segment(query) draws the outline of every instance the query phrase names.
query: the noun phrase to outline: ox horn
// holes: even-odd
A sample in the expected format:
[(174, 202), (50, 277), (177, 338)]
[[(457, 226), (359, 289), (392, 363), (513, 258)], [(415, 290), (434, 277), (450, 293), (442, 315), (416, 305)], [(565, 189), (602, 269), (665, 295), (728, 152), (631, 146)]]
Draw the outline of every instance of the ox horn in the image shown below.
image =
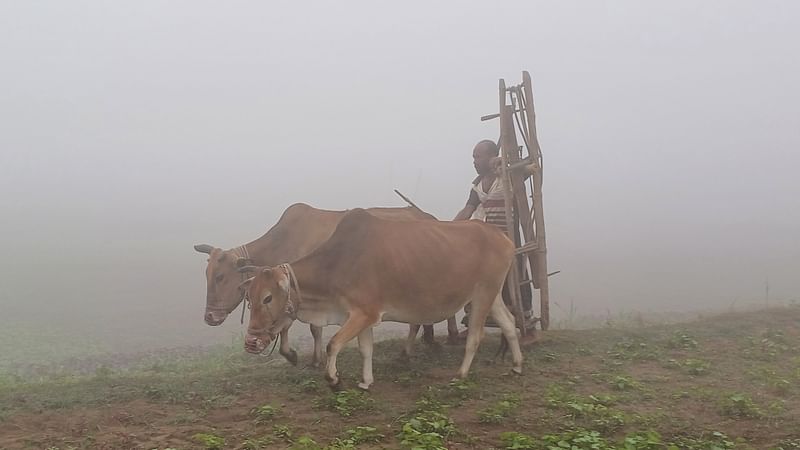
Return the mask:
[(252, 259), (240, 257), (236, 260), (236, 265), (237, 269), (242, 268), (248, 266), (253, 266), (254, 264), (252, 260)]
[(245, 273), (252, 272), (259, 270), (259, 267), (251, 265), (247, 265), (238, 268), (237, 271), (241, 273)]
[(240, 289), (244, 289), (253, 281), (255, 277), (251, 277), (241, 282), (238, 287)]
[(213, 246), (206, 244), (196, 244), (198, 245), (194, 245), (194, 249), (198, 252), (207, 254), (211, 254), (214, 248)]

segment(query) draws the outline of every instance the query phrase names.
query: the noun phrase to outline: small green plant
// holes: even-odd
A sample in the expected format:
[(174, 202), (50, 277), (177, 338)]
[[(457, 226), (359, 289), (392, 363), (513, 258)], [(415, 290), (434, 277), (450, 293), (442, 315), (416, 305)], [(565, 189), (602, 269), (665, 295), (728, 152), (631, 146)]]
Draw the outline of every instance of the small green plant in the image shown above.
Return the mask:
[(320, 406), (335, 412), (344, 417), (348, 417), (357, 411), (368, 411), (373, 409), (374, 405), (374, 400), (362, 391), (352, 389), (333, 393), (326, 398), (318, 400), (317, 403)]
[(301, 436), (292, 443), (291, 450), (322, 450), (318, 443), (308, 436)]
[(679, 450), (676, 448), (672, 448), (675, 446), (669, 446), (663, 443), (659, 434), (654, 431), (645, 431), (627, 435), (622, 441), (620, 445), (616, 446), (616, 449), (623, 450), (659, 450), (663, 449), (672, 450)]
[(729, 417), (738, 418), (757, 418), (763, 415), (762, 411), (758, 408), (749, 396), (737, 393), (729, 396), (723, 400), (721, 409), (723, 414)]
[(270, 436), (264, 436), (260, 438), (248, 438), (241, 444), (241, 448), (245, 450), (260, 450), (269, 448), (274, 443), (274, 439)]
[(795, 439), (786, 439), (781, 441), (775, 446), (769, 450), (800, 450), (800, 438)]
[(516, 395), (505, 395), (502, 400), (499, 401), (490, 407), (478, 413), (480, 423), (500, 424), (520, 403), (520, 398)]
[(277, 425), (273, 425), (273, 435), (278, 438), (282, 439), (287, 440), (291, 439), (292, 433), (290, 427), (286, 425), (281, 425), (275, 424)]
[(601, 436), (599, 432), (582, 429), (568, 431), (558, 435), (546, 435), (541, 438), (545, 448), (549, 450), (570, 449), (580, 450), (581, 449), (604, 450), (613, 450), (614, 446)]
[(630, 377), (626, 376), (615, 376), (609, 383), (611, 386), (613, 388), (620, 391), (627, 391), (641, 388), (641, 384), (637, 382)]
[(702, 360), (696, 359), (686, 359), (681, 365), (684, 371), (689, 374), (695, 376), (705, 375), (710, 367), (710, 363)]
[(747, 337), (747, 345), (744, 351), (744, 355), (752, 359), (774, 361), (781, 355), (792, 352), (796, 353), (798, 349), (791, 347), (783, 331), (768, 329), (762, 333), (759, 337)]
[(749, 372), (749, 375), (755, 380), (760, 381), (769, 389), (777, 394), (784, 395), (790, 391), (793, 383), (788, 378), (792, 377), (782, 377), (773, 369), (767, 367), (763, 367), (758, 370)]
[(456, 379), (449, 382), (445, 391), (446, 397), (461, 400), (465, 400), (470, 397), (470, 394), (474, 389), (476, 385), (474, 382), (467, 379)]
[(317, 381), (313, 379), (306, 379), (298, 383), (298, 385), (303, 392), (310, 393), (315, 393), (319, 391), (319, 386)]
[(690, 335), (686, 331), (678, 330), (673, 333), (673, 334), (667, 342), (666, 346), (671, 349), (692, 350), (697, 348), (698, 344), (696, 340)]
[(220, 450), (224, 448), (226, 442), (224, 438), (216, 435), (203, 433), (199, 433), (194, 435), (193, 434), (193, 439), (201, 444), (208, 450)]
[(457, 430), (448, 416), (440, 412), (434, 411), (426, 411), (417, 414), (403, 423), (400, 434), (397, 436), (401, 441), (401, 445), (408, 447), (414, 450), (446, 450), (445, 441)]
[(255, 422), (258, 424), (263, 424), (267, 423), (273, 419), (277, 413), (277, 408), (271, 405), (262, 405), (264, 406), (257, 407), (251, 410), (251, 415), (255, 416)]
[(624, 413), (608, 407), (616, 402), (614, 397), (606, 395), (594, 395), (584, 398), (570, 393), (564, 390), (564, 388), (558, 385), (552, 385), (547, 388), (546, 399), (550, 407), (562, 409), (566, 411), (568, 417), (575, 419), (582, 419), (587, 422), (591, 423), (592, 427), (605, 431), (613, 431), (618, 429), (624, 425), (626, 420)]
[(347, 429), (345, 437), (335, 439), (325, 450), (347, 450), (356, 448), (359, 444), (368, 443), (374, 443), (379, 442), (386, 437), (382, 434), (378, 433), (377, 429), (373, 427), (363, 426), (358, 426), (352, 429)]
[(731, 450), (736, 447), (736, 443), (725, 434), (721, 432), (713, 432), (709, 437), (703, 436), (696, 438), (691, 438), (687, 437), (677, 439), (667, 450)]
[(659, 355), (657, 351), (649, 347), (647, 343), (634, 341), (628, 338), (626, 338), (614, 344), (611, 349), (607, 351), (608, 356), (615, 360), (626, 361), (638, 361), (653, 360), (657, 359)]
[(536, 440), (530, 436), (519, 432), (504, 432), (500, 434), (500, 438), (505, 450), (532, 450), (536, 449)]

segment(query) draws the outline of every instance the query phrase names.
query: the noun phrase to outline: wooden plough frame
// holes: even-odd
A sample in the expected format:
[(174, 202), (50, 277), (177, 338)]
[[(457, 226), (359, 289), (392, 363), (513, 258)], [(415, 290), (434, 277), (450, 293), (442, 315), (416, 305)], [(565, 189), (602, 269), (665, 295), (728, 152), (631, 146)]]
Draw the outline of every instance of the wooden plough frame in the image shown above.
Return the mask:
[[(539, 322), (542, 330), (549, 329), (549, 292), (548, 277), (559, 272), (547, 273), (547, 251), (542, 196), (542, 176), (543, 162), (535, 125), (535, 116), (531, 78), (528, 72), (524, 70), (522, 84), (507, 87), (503, 79), (499, 79), (499, 113), (482, 116), (481, 121), (500, 119), (500, 144), (502, 163), (500, 167), (500, 175), (504, 181), (505, 209), (508, 236), (514, 242), (517, 249), (507, 281), (516, 323), (524, 339), (534, 337), (536, 323)], [(533, 289), (539, 291), (540, 313), (538, 318), (526, 318), (523, 310), (521, 286), (532, 283)], [(420, 209), (414, 203), (400, 192), (394, 191), (411, 206)], [(525, 272), (532, 274), (531, 279), (524, 279)], [(522, 138), (523, 146), (519, 145), (518, 136)]]
[[(547, 251), (542, 196), (542, 173), (543, 165), (541, 149), (537, 137), (531, 76), (524, 70), (521, 84), (508, 87), (503, 79), (499, 79), (499, 113), (481, 117), (482, 121), (500, 119), (500, 146), (502, 162), (500, 170), (505, 190), (505, 211), (509, 238), (516, 243), (517, 251), (507, 281), (514, 315), (523, 337), (534, 334), (537, 320), (544, 331), (549, 328), (549, 291), (547, 265)], [(526, 320), (523, 309), (521, 287), (531, 283), (534, 289), (539, 291), (540, 307), (540, 317)], [(532, 275), (530, 279), (523, 279), (526, 270)], [(519, 146), (518, 136), (524, 144)]]

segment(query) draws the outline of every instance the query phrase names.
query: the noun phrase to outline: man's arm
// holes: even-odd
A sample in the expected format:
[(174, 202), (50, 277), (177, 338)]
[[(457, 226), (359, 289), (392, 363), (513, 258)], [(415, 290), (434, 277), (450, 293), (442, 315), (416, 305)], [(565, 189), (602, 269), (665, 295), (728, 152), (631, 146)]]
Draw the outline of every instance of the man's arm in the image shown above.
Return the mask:
[(471, 218), (480, 202), (476, 192), (471, 189), (470, 195), (466, 204), (458, 214), (454, 217), (453, 221), (466, 220)]
[(463, 209), (459, 211), (457, 215), (453, 219), (454, 221), (467, 220), (471, 218), (476, 209), (474, 205), (466, 204)]

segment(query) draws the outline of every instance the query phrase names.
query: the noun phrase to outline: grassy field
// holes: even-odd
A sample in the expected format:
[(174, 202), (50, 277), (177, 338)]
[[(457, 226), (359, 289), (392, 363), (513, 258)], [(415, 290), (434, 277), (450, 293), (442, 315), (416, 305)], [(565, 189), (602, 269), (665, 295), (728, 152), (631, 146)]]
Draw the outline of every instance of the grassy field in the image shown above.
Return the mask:
[[(239, 343), (208, 349), (185, 348), (121, 358), (104, 357), (96, 344), (83, 347), (67, 346), (71, 363), (39, 366), (0, 365), (0, 448), (137, 448), (152, 449), (227, 448), (238, 449), (281, 448), (311, 449), (394, 448), (437, 449), (800, 449), (800, 307), (793, 306), (748, 313), (731, 313), (680, 324), (635, 326), (618, 323), (594, 330), (547, 332), (537, 343), (525, 348), (525, 375), (509, 375), (510, 363), (489, 363), (499, 339), (493, 334), (484, 341), (469, 380), (451, 382), (463, 353), (463, 347), (420, 347), (408, 362), (398, 359), (402, 343), (391, 340), (378, 343), (375, 354), (376, 383), (368, 394), (354, 390), (360, 371), (359, 353), (351, 345), (340, 358), (346, 391), (329, 392), (320, 370), (290, 366), (276, 358), (244, 354)], [(15, 333), (5, 332), (2, 345), (24, 353), (24, 340)], [(76, 348), (87, 349), (83, 360)]]

